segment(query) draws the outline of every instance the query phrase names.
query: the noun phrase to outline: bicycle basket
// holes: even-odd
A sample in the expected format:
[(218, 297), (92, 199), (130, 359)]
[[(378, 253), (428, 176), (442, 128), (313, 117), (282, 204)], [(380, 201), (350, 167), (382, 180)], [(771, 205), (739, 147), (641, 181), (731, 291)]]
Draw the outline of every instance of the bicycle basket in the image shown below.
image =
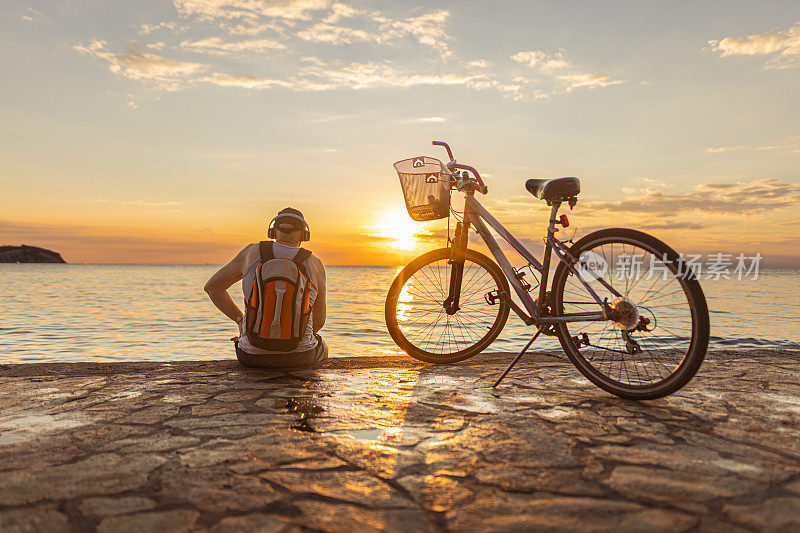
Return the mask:
[(450, 206), (450, 187), (451, 175), (442, 162), (434, 158), (424, 156), (397, 161), (394, 165), (399, 177), (408, 213), (414, 221), (427, 221), (445, 218), (449, 216)]

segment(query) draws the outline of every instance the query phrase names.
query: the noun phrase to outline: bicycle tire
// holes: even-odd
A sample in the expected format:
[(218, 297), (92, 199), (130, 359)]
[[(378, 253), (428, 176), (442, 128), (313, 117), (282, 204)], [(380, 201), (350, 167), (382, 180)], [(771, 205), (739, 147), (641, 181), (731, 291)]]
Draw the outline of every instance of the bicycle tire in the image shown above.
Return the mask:
[[(674, 265), (674, 270), (670, 267), (672, 274), (684, 272), (682, 276), (672, 278), (680, 285), (691, 312), (691, 338), (685, 353), (680, 361), (667, 376), (652, 383), (642, 384), (623, 383), (619, 378), (615, 379), (600, 368), (600, 364), (588, 359), (581, 350), (583, 343), (580, 337), (570, 332), (570, 323), (558, 324), (557, 331), (562, 346), (567, 356), (582, 374), (593, 383), (604, 390), (622, 398), (636, 400), (648, 400), (666, 396), (680, 389), (694, 377), (705, 357), (709, 340), (709, 316), (705, 296), (693, 272), (687, 269), (678, 254), (668, 245), (656, 238), (640, 231), (621, 228), (611, 228), (594, 232), (580, 239), (570, 249), (570, 254), (577, 259), (587, 252), (598, 249), (605, 251), (602, 245), (611, 244), (612, 256), (615, 244), (626, 245), (640, 248), (659, 257), (667, 259), (663, 265)], [(564, 263), (559, 263), (553, 281), (553, 309), (559, 314), (565, 312), (565, 287), (571, 274)], [(669, 368), (658, 355), (670, 352), (654, 343), (651, 356), (653, 369), (660, 365)], [(653, 329), (659, 328), (658, 319), (650, 307), (670, 307), (666, 305), (653, 305), (651, 296), (649, 306), (642, 306), (639, 310), (645, 309), (652, 314), (655, 322)], [(677, 334), (665, 332), (664, 337), (680, 338)], [(680, 291), (666, 294), (679, 294), (674, 298), (680, 300)], [(607, 368), (614, 369), (614, 359)], [(663, 276), (669, 282), (669, 273)], [(676, 348), (675, 358), (680, 355)], [(609, 357), (624, 358), (618, 355)], [(641, 357), (642, 362), (650, 364)], [(623, 361), (618, 367), (622, 369)]]
[[(437, 276), (431, 274), (427, 279), (432, 285), (439, 284), (435, 291), (427, 291), (434, 294), (437, 298), (429, 298), (427, 313), (441, 318), (445, 315), (443, 301), (449, 290), (450, 267), (447, 263), (451, 253), (450, 248), (441, 248), (426, 253), (415, 259), (399, 272), (392, 284), (386, 298), (385, 309), (385, 318), (388, 331), (395, 343), (409, 355), (421, 361), (438, 364), (458, 362), (478, 354), (490, 345), (501, 332), (508, 318), (510, 307), (506, 298), (500, 298), (496, 305), (497, 313), (485, 334), (478, 337), (469, 332), (461, 338), (468, 345), (452, 352), (444, 351), (445, 343), (439, 342), (434, 348), (442, 347), (442, 352), (431, 351), (429, 344), (422, 347), (416, 344), (426, 344), (417, 338), (409, 339), (402, 329), (398, 317), (399, 311), (398, 306), (401, 294), (408, 281), (415, 279), (415, 274), (436, 263), (438, 267)], [(496, 287), (496, 291), (509, 294), (508, 282), (499, 266), (486, 256), (473, 250), (465, 250), (465, 269), (464, 282), (462, 289), (462, 298), (475, 278), (481, 269), (490, 275), (491, 281), (485, 284)], [(466, 310), (463, 306), (453, 317), (459, 317), (460, 312), (463, 319), (453, 318), (454, 322), (475, 324), (466, 314)], [(435, 317), (426, 318), (422, 316), (418, 320), (426, 320), (430, 322), (427, 326), (433, 331), (437, 325), (430, 326)], [(450, 339), (458, 341), (458, 336), (451, 333)], [(474, 315), (478, 308), (472, 307)], [(440, 337), (447, 337), (446, 333), (442, 333)], [(462, 302), (466, 307), (473, 305)], [(442, 273), (442, 263), (446, 267)], [(487, 303), (486, 307), (495, 308)], [(437, 306), (442, 309), (437, 312)], [(483, 315), (488, 320), (488, 315)], [(477, 292), (472, 296), (478, 296)]]

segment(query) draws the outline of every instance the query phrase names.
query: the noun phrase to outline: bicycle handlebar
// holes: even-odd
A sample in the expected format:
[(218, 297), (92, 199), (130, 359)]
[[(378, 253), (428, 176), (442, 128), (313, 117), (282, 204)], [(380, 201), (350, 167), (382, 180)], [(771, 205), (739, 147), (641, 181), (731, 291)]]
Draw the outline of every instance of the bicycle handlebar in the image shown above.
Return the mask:
[(449, 146), (446, 142), (440, 141), (435, 141), (435, 140), (431, 142), (434, 145), (442, 146), (446, 149), (448, 156), (451, 161), (455, 161), (451, 150)]
[(466, 170), (473, 173), (476, 178), (478, 182), (479, 186), (477, 190), (483, 194), (488, 194), (488, 187), (484, 183), (482, 179), (477, 170), (473, 167), (468, 165), (454, 163), (450, 166), (457, 169)]
[(450, 163), (446, 165), (450, 170), (457, 169), (466, 170), (473, 173), (478, 182), (479, 186), (477, 190), (483, 194), (487, 194), (488, 188), (484, 183), (478, 171), (474, 167), (456, 163), (456, 162), (448, 143), (441, 141), (432, 141), (433, 145), (443, 146), (445, 148), (450, 159)]

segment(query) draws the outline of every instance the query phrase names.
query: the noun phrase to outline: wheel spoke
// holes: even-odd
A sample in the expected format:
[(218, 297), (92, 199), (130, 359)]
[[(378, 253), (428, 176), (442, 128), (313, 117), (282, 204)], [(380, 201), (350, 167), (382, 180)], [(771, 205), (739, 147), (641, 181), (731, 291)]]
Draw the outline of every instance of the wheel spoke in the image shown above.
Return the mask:
[[(610, 305), (626, 306), (599, 279), (605, 280), (612, 288), (615, 282), (626, 284), (622, 293), (646, 322), (639, 322), (645, 329), (624, 332), (610, 321), (578, 321), (563, 324), (560, 328), (567, 335), (566, 344), (577, 357), (585, 361), (587, 371), (596, 376), (613, 392), (653, 388), (663, 383), (682, 367), (693, 340), (699, 333), (693, 309), (696, 305), (686, 287), (687, 281), (673, 275), (655, 274), (652, 283), (647, 276), (647, 269), (666, 253), (632, 237), (621, 238), (612, 234), (581, 245), (576, 257), (590, 252), (604, 259), (607, 267), (601, 278), (586, 280), (588, 284), (602, 299), (607, 298)], [(601, 309), (587, 289), (575, 276), (563, 271), (558, 277), (559, 288), (553, 287), (560, 312), (575, 313)], [(582, 342), (585, 333), (589, 345)], [(705, 344), (700, 357), (704, 354)]]
[[(387, 320), (393, 312), (396, 317), (402, 311), (402, 319), (386, 321), (394, 338), (410, 346), (406, 351), (415, 356), (418, 352), (432, 361), (461, 356), (469, 356), (478, 345), (485, 345), (497, 336), (508, 315), (508, 305), (502, 303), (491, 306), (484, 301), (484, 294), (493, 291), (507, 291), (507, 283), (501, 271), (487, 258), (468, 251), (464, 266), (458, 310), (452, 315), (446, 313), (443, 303), (450, 291), (449, 281), (453, 266), (448, 263), (450, 250), (440, 252), (437, 257), (415, 267), (414, 262), (404, 269), (405, 283), (397, 290), (398, 295), (387, 298), (387, 307), (391, 301), (395, 307), (392, 311), (387, 310)], [(400, 307), (399, 293), (405, 295)], [(483, 262), (490, 263), (489, 267), (484, 266)]]

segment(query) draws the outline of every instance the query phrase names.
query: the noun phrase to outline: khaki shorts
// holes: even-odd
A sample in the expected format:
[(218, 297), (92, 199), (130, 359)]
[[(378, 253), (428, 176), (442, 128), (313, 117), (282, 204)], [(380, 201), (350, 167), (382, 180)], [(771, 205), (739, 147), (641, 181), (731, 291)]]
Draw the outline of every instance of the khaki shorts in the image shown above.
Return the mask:
[(328, 358), (328, 347), (322, 338), (318, 335), (316, 335), (318, 343), (313, 349), (305, 351), (282, 354), (251, 354), (246, 352), (239, 348), (238, 341), (234, 341), (237, 359), (242, 365), (253, 368), (278, 369), (286, 370), (301, 369), (307, 370), (308, 369), (318, 368)]

